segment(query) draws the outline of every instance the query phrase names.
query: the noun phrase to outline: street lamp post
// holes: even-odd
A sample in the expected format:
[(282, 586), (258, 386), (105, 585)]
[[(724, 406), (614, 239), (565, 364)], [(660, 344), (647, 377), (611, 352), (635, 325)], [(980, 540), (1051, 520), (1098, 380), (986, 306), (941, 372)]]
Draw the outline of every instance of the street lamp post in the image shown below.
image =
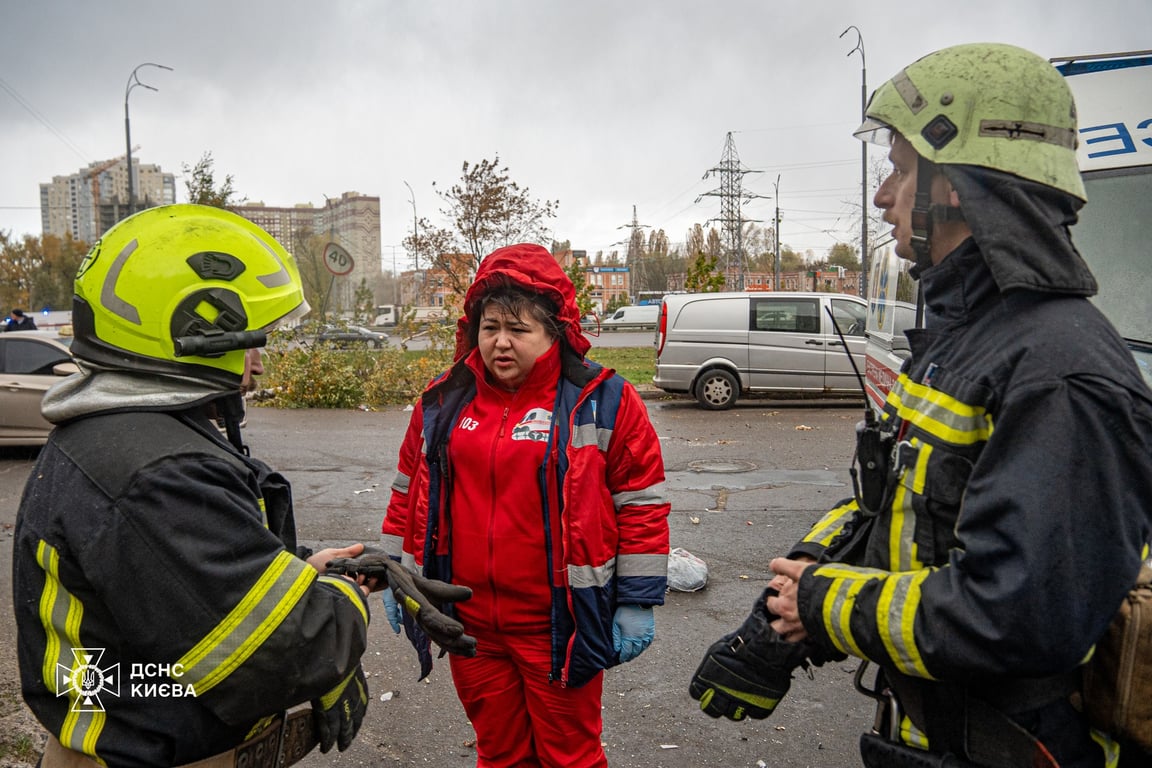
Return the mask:
[[(868, 234), (867, 229), (868, 220), (867, 141), (861, 141), (861, 245), (860, 249), (861, 263), (860, 296), (867, 298), (869, 266)], [(856, 26), (851, 25), (842, 32), (841, 38), (851, 30), (855, 31), (858, 39), (855, 48), (850, 51), (848, 57), (859, 50), (861, 59), (861, 121), (865, 120), (867, 105), (867, 89), (865, 52), (862, 35)]]
[(400, 286), (399, 275), (397, 271), (396, 254), (397, 245), (392, 245), (392, 270), (393, 286), (394, 312), (397, 312), (400, 304), (400, 294), (399, 290)]
[(417, 282), (416, 291), (417, 305), (420, 301), (419, 291), (423, 284), (420, 279), (419, 262), (419, 236), (417, 212), (414, 193), (409, 183), (405, 179), (402, 183), (407, 187), (410, 194), (409, 201), (412, 207), (414, 225), (413, 238), (414, 271)]
[(125, 93), (124, 107), (125, 125), (128, 196), (128, 215), (132, 215), (135, 211), (135, 197), (132, 168), (129, 110), (129, 95), (133, 88), (140, 86), (153, 91), (159, 90), (140, 81), (138, 77), (138, 70), (144, 67), (154, 67), (170, 71), (173, 68), (163, 65), (149, 62), (137, 66), (132, 72), (128, 80)]
[(774, 291), (780, 291), (780, 258), (781, 254), (780, 245), (780, 223), (779, 200), (779, 189), (780, 175), (778, 174), (774, 187), (776, 205), (775, 210), (775, 215), (774, 248), (775, 254), (774, 263), (775, 267), (774, 284)]

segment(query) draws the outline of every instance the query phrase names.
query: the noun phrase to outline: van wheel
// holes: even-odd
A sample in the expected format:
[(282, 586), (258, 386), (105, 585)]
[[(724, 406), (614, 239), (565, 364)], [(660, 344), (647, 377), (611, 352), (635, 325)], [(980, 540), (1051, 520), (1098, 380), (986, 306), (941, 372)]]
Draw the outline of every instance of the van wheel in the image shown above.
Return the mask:
[(696, 398), (702, 407), (709, 410), (724, 410), (733, 406), (736, 401), (740, 391), (737, 379), (729, 372), (723, 369), (714, 369), (703, 374), (698, 381), (695, 390)]

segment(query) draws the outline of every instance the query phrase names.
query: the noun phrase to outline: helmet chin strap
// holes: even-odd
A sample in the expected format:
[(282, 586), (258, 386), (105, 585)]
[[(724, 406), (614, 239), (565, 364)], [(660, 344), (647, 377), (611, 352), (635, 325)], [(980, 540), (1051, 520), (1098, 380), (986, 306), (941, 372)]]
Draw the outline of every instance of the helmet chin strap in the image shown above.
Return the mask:
[(246, 456), (250, 455), (248, 447), (243, 443), (240, 425), (244, 412), (243, 396), (238, 392), (216, 399), (215, 401), (217, 412), (223, 421), (227, 438), (234, 447)]
[(961, 208), (931, 202), (931, 187), (935, 175), (940, 172), (936, 165), (922, 156), (918, 155), (917, 188), (911, 213), (911, 243), (915, 256), (915, 264), (912, 275), (915, 279), (924, 270), (932, 266), (931, 248), (935, 222), (952, 221), (957, 222), (965, 220)]

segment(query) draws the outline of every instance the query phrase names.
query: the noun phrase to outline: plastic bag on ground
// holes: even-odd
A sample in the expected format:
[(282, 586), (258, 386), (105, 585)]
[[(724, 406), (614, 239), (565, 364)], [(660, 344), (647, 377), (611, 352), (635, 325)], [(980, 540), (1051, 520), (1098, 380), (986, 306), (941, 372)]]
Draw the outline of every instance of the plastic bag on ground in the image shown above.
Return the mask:
[(702, 559), (681, 548), (675, 548), (670, 551), (668, 562), (668, 589), (683, 592), (694, 592), (704, 588), (707, 584), (708, 576), (708, 567)]

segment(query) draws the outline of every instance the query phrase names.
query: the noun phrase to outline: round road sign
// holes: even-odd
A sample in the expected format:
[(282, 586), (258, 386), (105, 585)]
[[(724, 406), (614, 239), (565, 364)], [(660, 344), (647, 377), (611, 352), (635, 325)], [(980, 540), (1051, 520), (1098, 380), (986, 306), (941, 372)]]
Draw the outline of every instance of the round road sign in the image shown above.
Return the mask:
[(354, 262), (348, 251), (336, 243), (330, 241), (324, 249), (323, 260), (326, 267), (333, 275), (340, 276), (344, 276), (350, 274), (354, 267)]

